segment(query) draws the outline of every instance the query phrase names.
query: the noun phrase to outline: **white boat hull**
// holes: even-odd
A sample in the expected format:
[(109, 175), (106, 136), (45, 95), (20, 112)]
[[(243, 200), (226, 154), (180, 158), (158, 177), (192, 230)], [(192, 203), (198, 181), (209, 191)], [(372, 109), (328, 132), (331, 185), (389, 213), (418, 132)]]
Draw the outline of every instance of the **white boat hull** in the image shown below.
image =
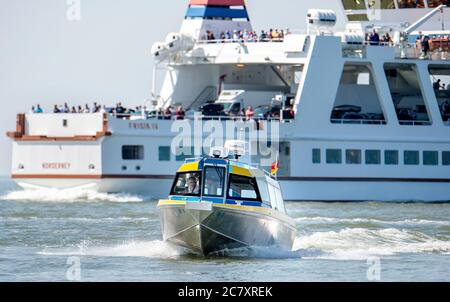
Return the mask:
[[(342, 201), (371, 201), (394, 202), (414, 201), (421, 202), (437, 202), (450, 201), (450, 182), (440, 182), (397, 181), (389, 180), (355, 181), (335, 180), (331, 181), (317, 180), (280, 180), (284, 199), (291, 201), (327, 201), (331, 202)], [(170, 190), (173, 181), (170, 179), (152, 178), (140, 179), (120, 178), (92, 180), (61, 179), (23, 179), (17, 180), (18, 185), (28, 190), (52, 188), (61, 189), (78, 189), (93, 190), (103, 193), (123, 193), (139, 195), (149, 199), (157, 199), (164, 198)]]

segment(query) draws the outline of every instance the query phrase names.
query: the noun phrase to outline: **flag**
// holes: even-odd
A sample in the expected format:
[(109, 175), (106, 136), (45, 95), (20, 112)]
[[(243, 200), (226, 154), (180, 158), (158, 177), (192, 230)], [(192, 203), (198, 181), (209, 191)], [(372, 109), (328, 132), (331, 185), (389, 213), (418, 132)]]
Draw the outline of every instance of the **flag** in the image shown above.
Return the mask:
[(273, 163), (271, 167), (271, 173), (272, 175), (276, 175), (277, 174), (280, 167), (280, 162), (278, 161), (274, 163)]

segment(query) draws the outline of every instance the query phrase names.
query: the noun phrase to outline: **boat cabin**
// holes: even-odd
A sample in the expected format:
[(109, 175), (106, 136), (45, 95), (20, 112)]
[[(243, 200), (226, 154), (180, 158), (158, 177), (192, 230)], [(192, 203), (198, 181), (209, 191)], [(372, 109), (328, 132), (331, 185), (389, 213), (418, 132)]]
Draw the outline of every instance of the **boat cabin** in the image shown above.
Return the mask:
[(251, 166), (235, 160), (218, 158), (207, 158), (188, 160), (181, 166), (176, 175), (171, 191), (169, 199), (176, 201), (178, 200), (194, 202), (210, 202), (216, 204), (221, 204), (245, 206), (271, 208), (286, 213), (279, 183), (263, 171)]

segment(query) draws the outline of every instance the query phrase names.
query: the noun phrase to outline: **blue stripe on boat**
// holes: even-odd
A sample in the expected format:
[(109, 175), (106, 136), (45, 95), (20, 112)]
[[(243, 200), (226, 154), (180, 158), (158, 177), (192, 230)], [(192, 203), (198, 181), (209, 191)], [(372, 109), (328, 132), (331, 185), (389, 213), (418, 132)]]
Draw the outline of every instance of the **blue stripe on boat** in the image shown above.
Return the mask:
[(216, 17), (223, 18), (229, 18), (234, 19), (238, 18), (243, 19), (249, 19), (249, 17), (246, 9), (236, 9), (216, 7), (190, 7), (186, 13), (186, 17), (193, 17), (212, 18)]

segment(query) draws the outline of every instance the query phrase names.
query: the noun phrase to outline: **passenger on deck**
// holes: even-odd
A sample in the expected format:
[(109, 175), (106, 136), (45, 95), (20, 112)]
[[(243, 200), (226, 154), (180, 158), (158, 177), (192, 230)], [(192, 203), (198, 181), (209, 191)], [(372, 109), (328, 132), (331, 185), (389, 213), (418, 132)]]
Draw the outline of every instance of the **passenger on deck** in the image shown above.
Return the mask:
[(60, 111), (63, 113), (70, 113), (70, 109), (67, 103), (64, 103), (64, 105)]
[(164, 113), (164, 119), (169, 120), (173, 119), (172, 118), (172, 109), (169, 105), (169, 108), (168, 106)]
[(267, 35), (267, 39), (272, 40), (273, 38), (273, 29), (270, 29)]
[(230, 31), (227, 31), (225, 34), (225, 39), (230, 40), (231, 40), (233, 36), (232, 35)]
[(74, 106), (72, 106), (70, 113), (75, 114), (77, 113), (76, 107)]
[(54, 105), (53, 113), (57, 114), (55, 113), (61, 113), (60, 108), (59, 110), (58, 105)]
[(239, 41), (240, 39), (240, 32), (236, 30), (234, 30), (233, 35), (233, 40), (235, 41)]
[(267, 35), (265, 31), (263, 30), (262, 29), (259, 39), (260, 42), (266, 42), (267, 40)]
[(83, 110), (81, 106), (78, 106), (77, 113), (83, 113)]
[(185, 116), (185, 111), (181, 105), (180, 108), (179, 106), (176, 112), (176, 120), (184, 120)]
[(373, 46), (379, 45), (380, 41), (380, 39), (379, 35), (375, 29), (374, 29), (370, 36), (370, 45), (375, 45)]
[(83, 112), (83, 113), (87, 113), (85, 114), (90, 113), (91, 113), (91, 109), (90, 109), (88, 104), (86, 104), (84, 109)]
[(272, 38), (275, 42), (279, 41), (279, 33), (277, 28), (272, 34)]
[(36, 113), (36, 110), (35, 106), (32, 106), (30, 111), (28, 112), (31, 113)]
[(221, 32), (220, 35), (220, 41), (221, 39), (223, 44), (224, 40), (226, 40), (227, 39), (225, 33), (226, 32)]
[(246, 30), (245, 29), (242, 35), (242, 37), (244, 41), (245, 42), (249, 41), (250, 37), (250, 35), (248, 31)]
[(115, 113), (118, 115), (123, 115), (125, 112), (126, 111), (124, 107), (123, 107), (121, 102), (119, 102), (116, 104)]
[(40, 105), (38, 104), (35, 109), (34, 112), (34, 113), (38, 113), (39, 115), (39, 113), (43, 113), (43, 111)]
[(441, 79), (438, 79), (437, 81), (433, 83), (433, 88), (435, 92), (438, 92), (442, 87), (441, 83)]
[(429, 43), (430, 41), (429, 36), (420, 34), (421, 38), (420, 41), (422, 53), (421, 55), (421, 59), (424, 59), (428, 57), (428, 53), (430, 49), (430, 45)]
[(249, 106), (246, 111), (245, 115), (247, 119), (248, 120), (252, 120), (254, 117), (254, 111), (252, 107), (253, 106)]
[(295, 113), (292, 107), (287, 107), (285, 111), (284, 118), (290, 120), (296, 119), (295, 118)]
[(100, 110), (100, 106), (95, 102), (93, 103), (92, 112), (94, 113), (98, 113)]

